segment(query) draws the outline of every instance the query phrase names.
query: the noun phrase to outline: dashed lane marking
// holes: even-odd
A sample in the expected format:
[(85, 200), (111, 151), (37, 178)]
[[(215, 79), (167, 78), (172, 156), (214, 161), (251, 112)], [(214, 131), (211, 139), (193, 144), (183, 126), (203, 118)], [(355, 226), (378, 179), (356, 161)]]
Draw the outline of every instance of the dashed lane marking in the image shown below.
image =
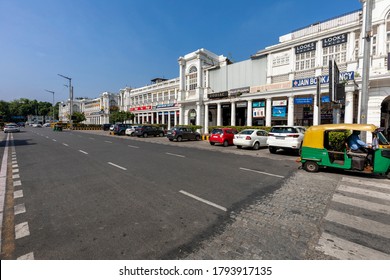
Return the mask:
[(240, 167), (239, 169), (241, 170), (253, 172), (266, 175), (280, 178), (284, 178), (284, 176), (270, 173), (260, 171), (246, 168)]
[(112, 141), (106, 141), (108, 140), (104, 141), (104, 142), (108, 143), (112, 143)]
[(65, 143), (62, 144), (67, 147), (69, 146), (69, 145)]
[(34, 260), (34, 253), (32, 252), (29, 253), (24, 255), (17, 258), (17, 260)]
[(139, 147), (138, 146), (128, 145), (128, 147), (138, 149)]
[(28, 227), (28, 222), (25, 222), (15, 225), (15, 239), (19, 239), (30, 235), (29, 226)]
[(168, 152), (165, 154), (172, 156), (178, 157), (185, 158), (185, 157), (186, 156), (177, 154), (169, 153)]
[(179, 191), (179, 192), (187, 196), (204, 203), (226, 212), (227, 210), (228, 209), (224, 207), (210, 201), (199, 197), (197, 196), (182, 190)]
[(26, 212), (25, 204), (23, 203), (21, 204), (15, 205), (14, 208), (14, 214), (16, 215), (21, 214)]
[(23, 190), (18, 190), (14, 192), (14, 199), (20, 198), (23, 197)]
[(126, 171), (127, 169), (127, 168), (120, 166), (111, 162), (108, 162), (109, 165), (113, 166)]
[(84, 154), (88, 154), (88, 152), (81, 150), (79, 150), (79, 152)]

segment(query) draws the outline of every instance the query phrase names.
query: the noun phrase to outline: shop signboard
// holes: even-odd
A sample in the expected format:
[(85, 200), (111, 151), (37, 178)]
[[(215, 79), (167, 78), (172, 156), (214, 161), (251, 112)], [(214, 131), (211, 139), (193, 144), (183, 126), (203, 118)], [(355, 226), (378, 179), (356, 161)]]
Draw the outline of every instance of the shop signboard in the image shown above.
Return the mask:
[[(317, 80), (316, 77), (307, 77), (309, 78), (297, 79), (292, 81), (292, 87), (313, 86), (317, 84)], [(347, 80), (354, 80), (354, 71), (350, 71), (348, 72), (340, 72), (339, 79), (340, 81)], [(320, 83), (323, 84), (328, 84), (329, 82), (329, 75), (323, 75), (325, 76), (320, 76)]]
[(348, 34), (346, 33), (342, 34), (340, 34), (325, 38), (322, 41), (322, 46), (323, 48), (339, 44), (347, 42)]
[(287, 100), (273, 100), (272, 102), (272, 106), (287, 106)]
[(252, 107), (255, 108), (265, 107), (265, 101), (255, 101), (252, 103)]
[(256, 107), (258, 108), (253, 108), (253, 118), (258, 118), (265, 117), (265, 107)]
[(298, 54), (307, 52), (311, 51), (316, 50), (316, 42), (309, 42), (311, 43), (307, 43), (299, 45), (295, 47), (295, 54)]
[(272, 116), (275, 117), (286, 117), (286, 107), (284, 106), (274, 106), (272, 109)]
[(225, 92), (220, 92), (208, 94), (208, 98), (211, 99), (215, 99), (224, 98), (228, 97), (229, 93), (228, 95), (228, 91), (223, 91)]
[(294, 98), (294, 104), (312, 104), (313, 102), (313, 98), (311, 97), (297, 97), (299, 98)]
[(237, 102), (236, 105), (237, 108), (246, 108), (247, 106), (247, 102), (245, 101), (240, 101), (242, 102)]

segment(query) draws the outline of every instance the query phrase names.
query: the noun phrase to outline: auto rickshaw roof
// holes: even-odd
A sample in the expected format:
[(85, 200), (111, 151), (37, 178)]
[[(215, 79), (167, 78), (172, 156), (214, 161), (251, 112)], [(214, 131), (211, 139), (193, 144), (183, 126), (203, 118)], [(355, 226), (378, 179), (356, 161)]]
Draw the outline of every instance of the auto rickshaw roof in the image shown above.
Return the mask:
[(374, 125), (370, 124), (324, 124), (322, 125), (318, 125), (309, 127), (306, 131), (305, 136), (303, 142), (303, 147), (322, 148), (324, 147), (324, 131), (336, 131), (351, 130), (366, 131), (373, 132), (378, 128)]

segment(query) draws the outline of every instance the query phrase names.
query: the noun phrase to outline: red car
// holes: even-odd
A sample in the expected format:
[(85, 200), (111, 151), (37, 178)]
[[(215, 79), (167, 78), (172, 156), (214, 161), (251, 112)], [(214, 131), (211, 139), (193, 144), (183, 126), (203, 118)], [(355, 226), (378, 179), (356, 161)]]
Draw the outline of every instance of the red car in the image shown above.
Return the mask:
[(221, 144), (225, 147), (227, 147), (229, 145), (233, 145), (233, 143), (234, 135), (238, 133), (236, 129), (232, 128), (215, 128), (217, 129), (213, 129), (209, 138), (210, 145)]

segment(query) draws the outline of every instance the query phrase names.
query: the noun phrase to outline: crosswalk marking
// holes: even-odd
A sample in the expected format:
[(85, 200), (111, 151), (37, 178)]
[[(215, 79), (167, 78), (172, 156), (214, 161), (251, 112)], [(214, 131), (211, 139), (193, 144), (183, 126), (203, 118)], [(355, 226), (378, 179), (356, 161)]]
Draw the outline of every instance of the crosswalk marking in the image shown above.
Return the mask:
[(327, 233), (323, 233), (320, 239), (318, 244), (317, 249), (323, 252), (328, 255), (332, 256), (339, 259), (348, 260), (359, 260), (363, 259), (368, 260), (390, 260), (390, 255), (384, 253), (349, 241), (335, 236)]
[[(324, 218), (324, 231), (320, 238), (316, 249), (334, 258), (347, 260), (352, 259), (360, 260), (364, 259), (375, 260), (390, 260), (390, 246), (377, 247), (373, 244), (388, 244), (387, 240), (390, 239), (390, 225), (386, 220), (390, 221), (390, 185), (386, 180), (372, 179), (369, 180), (357, 178), (343, 177), (339, 183), (335, 193), (332, 198), (331, 202), (335, 202), (339, 204), (330, 204), (330, 208)], [(364, 238), (364, 246), (357, 243), (360, 238)], [(332, 230), (335, 225), (342, 225), (338, 228), (341, 232)], [(381, 222), (375, 220), (377, 216), (372, 213), (376, 212)], [(355, 211), (357, 207), (359, 210)]]
[(364, 209), (372, 211), (390, 215), (390, 206), (371, 202), (342, 195), (336, 193), (333, 197), (333, 201), (352, 206), (357, 206)]
[(390, 200), (390, 194), (377, 191), (373, 191), (371, 190), (354, 187), (344, 185), (340, 185), (338, 188), (339, 191), (343, 191), (353, 193), (370, 197), (375, 198), (383, 199), (386, 200)]

